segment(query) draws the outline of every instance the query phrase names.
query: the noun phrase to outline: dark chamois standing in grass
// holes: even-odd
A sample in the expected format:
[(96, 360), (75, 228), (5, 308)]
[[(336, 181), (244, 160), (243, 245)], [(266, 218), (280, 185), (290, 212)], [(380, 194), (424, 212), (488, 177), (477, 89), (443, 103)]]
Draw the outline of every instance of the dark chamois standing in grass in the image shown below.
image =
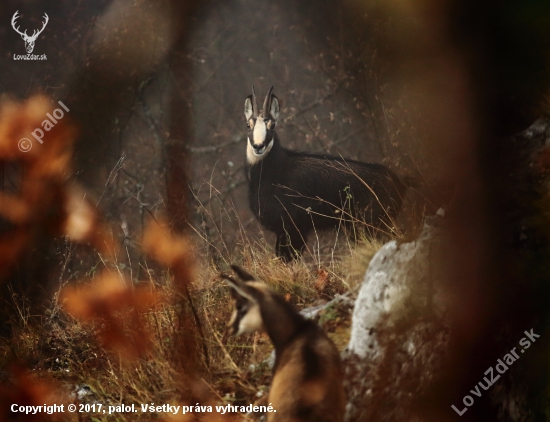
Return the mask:
[(244, 111), (248, 129), (246, 159), (246, 173), (249, 183), (249, 202), (252, 211), (264, 227), (277, 235), (276, 254), (286, 260), (292, 260), (303, 251), (309, 233), (316, 229), (330, 228), (358, 220), (366, 222), (374, 231), (389, 224), (400, 210), (406, 186), (391, 170), (381, 164), (365, 163), (327, 155), (319, 155), (293, 151), (282, 147), (274, 130), (279, 116), (279, 103), (271, 86), (260, 110), (252, 87), (252, 95), (246, 97)]
[(240, 279), (226, 275), (222, 275), (231, 287), (231, 292), (235, 302), (235, 309), (229, 322), (224, 336), (266, 331), (275, 348), (275, 363), (273, 369), (273, 376), (268, 401), (277, 412), (268, 413), (267, 422), (342, 422), (346, 403), (343, 382), (343, 372), (339, 353), (335, 345), (315, 322), (307, 319), (302, 315), (280, 295), (239, 267), (231, 266)]

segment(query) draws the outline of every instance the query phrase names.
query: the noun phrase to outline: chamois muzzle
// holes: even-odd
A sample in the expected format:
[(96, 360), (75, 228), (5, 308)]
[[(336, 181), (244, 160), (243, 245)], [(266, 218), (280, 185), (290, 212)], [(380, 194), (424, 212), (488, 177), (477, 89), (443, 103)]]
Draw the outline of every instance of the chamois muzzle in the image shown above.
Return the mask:
[(265, 152), (267, 148), (267, 144), (265, 142), (263, 143), (258, 145), (256, 144), (252, 144), (254, 154), (259, 156), (265, 153)]

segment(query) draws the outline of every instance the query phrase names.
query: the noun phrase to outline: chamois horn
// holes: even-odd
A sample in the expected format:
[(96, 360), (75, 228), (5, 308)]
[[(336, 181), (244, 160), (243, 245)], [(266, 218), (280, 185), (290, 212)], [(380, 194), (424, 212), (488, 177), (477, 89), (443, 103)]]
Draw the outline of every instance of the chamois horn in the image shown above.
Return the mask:
[(274, 87), (272, 85), (265, 98), (263, 105), (263, 110), (262, 112), (264, 117), (268, 115), (268, 110), (270, 105), (272, 92)]
[(257, 115), (258, 113), (258, 105), (257, 100), (254, 89), (254, 87), (252, 84), (252, 91), (253, 107), (253, 111), (254, 115)]

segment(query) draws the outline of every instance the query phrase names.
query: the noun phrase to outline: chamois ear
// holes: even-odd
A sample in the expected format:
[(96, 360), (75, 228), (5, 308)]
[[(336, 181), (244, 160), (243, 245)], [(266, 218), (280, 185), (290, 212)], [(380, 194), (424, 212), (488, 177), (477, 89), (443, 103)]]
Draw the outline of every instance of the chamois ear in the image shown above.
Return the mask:
[(244, 113), (247, 120), (248, 120), (252, 117), (254, 113), (252, 101), (252, 95), (250, 95), (246, 98), (244, 106)]
[(276, 122), (278, 118), (280, 110), (279, 107), (279, 103), (277, 98), (273, 93), (271, 96), (270, 113), (270, 114)]
[(231, 267), (236, 274), (238, 275), (240, 279), (246, 282), (247, 281), (255, 281), (256, 279), (255, 277), (240, 267), (236, 265), (232, 264)]
[(257, 303), (257, 298), (258, 292), (255, 288), (240, 280), (234, 279), (233, 277), (221, 274), (221, 277), (224, 278), (227, 283), (231, 288), (231, 294), (234, 299), (236, 299), (240, 296), (253, 303)]

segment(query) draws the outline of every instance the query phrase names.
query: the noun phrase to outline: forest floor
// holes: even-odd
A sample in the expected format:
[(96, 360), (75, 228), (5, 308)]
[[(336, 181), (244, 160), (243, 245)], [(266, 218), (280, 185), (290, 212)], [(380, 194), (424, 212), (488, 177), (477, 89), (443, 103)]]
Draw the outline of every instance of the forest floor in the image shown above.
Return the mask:
[[(82, 322), (65, 313), (59, 291), (55, 293), (48, 310), (39, 318), (31, 315), (22, 299), (15, 295), (9, 299), (17, 311), (11, 322), (12, 334), (7, 338), (0, 338), (0, 357), (4, 367), (11, 368), (0, 375), (4, 382), (23, 382), (24, 378), (54, 391), (68, 403), (72, 402), (84, 406), (78, 420), (103, 421), (119, 420), (124, 421), (136, 420), (136, 415), (129, 413), (103, 414), (107, 406), (134, 405), (141, 410), (141, 405), (186, 404), (190, 398), (209, 396), (213, 405), (266, 405), (271, 378), (270, 357), (274, 348), (265, 333), (221, 340), (234, 306), (227, 287), (218, 274), (229, 271), (228, 260), (200, 259), (206, 255), (201, 245), (197, 245), (190, 297), (201, 324), (200, 352), (194, 379), (185, 377), (186, 357), (176, 339), (182, 327), (179, 317), (183, 299), (174, 286), (169, 272), (149, 271), (150, 279), (139, 283), (140, 287), (161, 292), (163, 301), (140, 315), (143, 326), (138, 333), (130, 333), (136, 329), (129, 318), (120, 328), (127, 335), (147, 335), (148, 347), (137, 357), (130, 357), (108, 346), (104, 330), (109, 321), (98, 319)], [(341, 295), (354, 299), (370, 260), (381, 245), (364, 239), (356, 243), (341, 238), (335, 246), (332, 235), (332, 245), (323, 247), (288, 265), (275, 256), (265, 240), (245, 242), (233, 262), (241, 265), (282, 295), (300, 310), (318, 307)], [(345, 300), (323, 308), (314, 317), (341, 351), (347, 346), (351, 324), (352, 302)], [(162, 413), (140, 413), (138, 420), (170, 420)], [(95, 271), (91, 271), (89, 280), (77, 282), (83, 291), (94, 278)], [(27, 375), (19, 379), (14, 365), (25, 369)], [(112, 263), (107, 265), (113, 273), (123, 271)], [(247, 420), (258, 420), (259, 415), (242, 415)]]

